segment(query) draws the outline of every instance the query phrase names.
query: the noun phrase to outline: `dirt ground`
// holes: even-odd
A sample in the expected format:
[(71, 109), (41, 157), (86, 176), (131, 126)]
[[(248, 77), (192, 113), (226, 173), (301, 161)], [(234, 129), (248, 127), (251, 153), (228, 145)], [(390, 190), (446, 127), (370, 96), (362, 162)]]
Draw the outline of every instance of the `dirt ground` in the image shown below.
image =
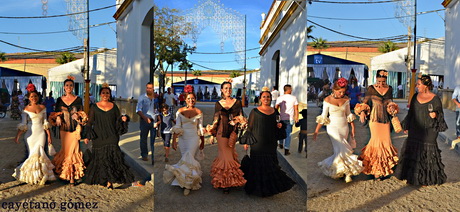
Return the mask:
[[(210, 170), (213, 161), (217, 156), (217, 144), (213, 144), (207, 143), (204, 150), (205, 155), (205, 159), (200, 162), (203, 173), (202, 178), (202, 188), (196, 191), (192, 191), (188, 196), (183, 196), (183, 189), (163, 183), (162, 177), (165, 165), (164, 158), (163, 142), (157, 142), (155, 146), (155, 164), (154, 168), (155, 178), (155, 211), (168, 211), (172, 212), (191, 211), (222, 211), (229, 212), (252, 211), (256, 212), (267, 211), (301, 212), (306, 211), (306, 194), (297, 184), (289, 191), (270, 197), (264, 198), (246, 195), (243, 188), (235, 188), (230, 191), (230, 194), (223, 194), (222, 190), (213, 188), (211, 184)], [(205, 124), (212, 122), (212, 116), (214, 108), (214, 104), (209, 104), (203, 105), (201, 104), (196, 106), (203, 111)], [(171, 150), (171, 152), (169, 164), (174, 164), (178, 162), (180, 158), (180, 151)], [(236, 144), (240, 160), (246, 154), (242, 145)], [(245, 113), (249, 114), (250, 108), (247, 108), (248, 112), (245, 108)]]
[[(327, 134), (324, 128), (320, 130), (320, 134), (317, 142), (312, 142), (312, 133), (316, 125), (315, 120), (320, 110), (316, 107), (309, 107), (308, 116), (309, 122), (308, 152), (307, 167), (308, 171), (307, 182), (308, 186), (307, 195), (307, 211), (460, 211), (458, 201), (460, 197), (460, 169), (457, 168), (460, 163), (460, 156), (454, 151), (449, 149), (450, 146), (442, 142), (437, 142), (442, 152), (442, 160), (445, 166), (445, 172), (448, 178), (446, 183), (442, 185), (422, 187), (406, 185), (405, 181), (401, 181), (393, 176), (382, 181), (377, 181), (363, 174), (353, 178), (353, 182), (349, 183), (345, 183), (343, 179), (333, 179), (326, 176), (317, 168), (317, 163), (330, 156), (333, 152), (331, 143)], [(368, 128), (363, 127), (358, 120), (355, 120), (357, 137), (356, 136), (357, 146), (355, 150), (355, 154), (359, 154), (362, 147), (364, 147), (370, 137)], [(399, 151), (407, 135), (403, 133), (392, 133), (392, 142)], [(398, 116), (402, 121), (407, 111), (402, 110)]]
[[(130, 185), (118, 185), (113, 191), (96, 185), (79, 184), (74, 187), (70, 187), (67, 182), (57, 180), (42, 186), (38, 185), (29, 185), (15, 180), (12, 176), (14, 169), (21, 161), (24, 157), (25, 153), (25, 147), (24, 143), (18, 144), (14, 143), (13, 139), (17, 132), (16, 126), (20, 121), (13, 121), (7, 117), (0, 120), (0, 211), (105, 211), (152, 211), (154, 206), (153, 191), (153, 187), (149, 182), (143, 187), (130, 187)], [(54, 139), (53, 144), (58, 152), (60, 147), (59, 140)], [(137, 180), (141, 179), (139, 175), (134, 172)]]

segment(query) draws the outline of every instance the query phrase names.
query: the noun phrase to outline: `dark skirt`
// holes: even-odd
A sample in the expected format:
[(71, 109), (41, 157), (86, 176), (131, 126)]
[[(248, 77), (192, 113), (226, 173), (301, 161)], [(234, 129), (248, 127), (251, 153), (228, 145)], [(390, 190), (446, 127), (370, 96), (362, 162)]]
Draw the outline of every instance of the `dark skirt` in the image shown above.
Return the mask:
[(91, 158), (90, 162), (87, 166), (85, 183), (89, 184), (93, 184), (106, 185), (107, 182), (124, 184), (126, 183), (130, 183), (134, 181), (134, 177), (133, 173), (129, 170), (129, 166), (125, 165), (124, 155), (119, 146), (114, 144), (110, 145), (105, 145), (101, 147), (93, 147), (91, 153)]
[(436, 142), (437, 133), (433, 131), (431, 137), (433, 138), (426, 138), (422, 140), (416, 139), (407, 139), (401, 151), (402, 155), (400, 158), (401, 160), (396, 170), (396, 177), (401, 180), (407, 180), (407, 184), (418, 185), (433, 185), (445, 183), (447, 177), (444, 171), (444, 165), (441, 160), (441, 153)]
[(244, 158), (241, 168), (244, 173), (244, 177), (247, 181), (244, 188), (247, 194), (257, 195), (263, 197), (271, 196), (276, 194), (284, 192), (291, 189), (295, 183), (292, 179), (288, 177), (278, 164), (277, 154), (256, 154), (252, 152), (250, 158)]

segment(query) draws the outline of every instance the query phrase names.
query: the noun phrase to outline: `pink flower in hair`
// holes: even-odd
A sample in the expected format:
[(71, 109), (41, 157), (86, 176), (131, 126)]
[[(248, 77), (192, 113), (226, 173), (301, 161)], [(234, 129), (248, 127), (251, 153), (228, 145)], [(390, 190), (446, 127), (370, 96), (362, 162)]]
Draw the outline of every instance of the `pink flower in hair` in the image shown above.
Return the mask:
[(337, 84), (339, 87), (343, 87), (342, 88), (347, 86), (348, 82), (345, 78), (341, 78), (337, 80)]
[(185, 86), (184, 91), (184, 92), (188, 93), (192, 93), (193, 91), (193, 87), (194, 86), (189, 85)]
[(26, 88), (27, 91), (30, 92), (37, 90), (36, 89), (34, 85), (34, 84), (31, 83), (29, 84), (28, 85)]

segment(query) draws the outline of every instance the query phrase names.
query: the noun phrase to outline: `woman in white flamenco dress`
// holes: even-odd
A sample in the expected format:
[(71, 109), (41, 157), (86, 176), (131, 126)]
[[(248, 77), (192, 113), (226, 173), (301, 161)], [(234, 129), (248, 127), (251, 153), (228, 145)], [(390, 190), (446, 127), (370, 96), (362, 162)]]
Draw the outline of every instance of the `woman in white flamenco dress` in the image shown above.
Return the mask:
[(25, 142), (26, 140), (29, 154), (26, 160), (16, 168), (14, 173), (12, 176), (18, 180), (30, 184), (35, 184), (44, 185), (47, 181), (56, 180), (53, 170), (54, 166), (45, 153), (44, 148), (47, 137), (49, 142), (51, 141), (49, 130), (50, 126), (46, 118), (46, 109), (44, 109), (40, 112), (36, 113), (28, 111), (25, 109), (22, 113), (22, 123), (18, 124), (18, 134), (16, 138), (16, 142), (19, 143), (19, 137), (25, 130)]
[[(316, 118), (317, 126), (314, 135), (315, 142), (319, 129), (324, 125), (326, 125), (326, 129), (331, 141), (333, 148), (333, 155), (318, 163), (318, 165), (324, 174), (334, 179), (344, 177), (347, 183), (352, 181), (351, 176), (360, 174), (363, 169), (362, 162), (358, 159), (358, 155), (353, 154), (353, 148), (356, 148), (355, 143), (347, 141), (349, 133), (349, 122), (352, 126), (352, 133), (351, 140), (354, 140), (354, 128), (353, 121), (355, 117), (350, 110), (350, 101), (347, 97), (343, 97), (341, 90), (345, 91), (345, 88), (337, 86), (338, 89), (333, 89), (333, 94), (324, 100), (322, 114)], [(338, 103), (339, 105), (329, 103), (328, 100), (331, 102)]]
[(201, 179), (202, 173), (200, 164), (197, 160), (202, 160), (204, 156), (200, 150), (204, 148), (204, 139), (199, 138), (205, 133), (202, 125), (203, 121), (203, 115), (199, 109), (194, 108), (194, 102), (189, 105), (189, 97), (195, 96), (192, 94), (188, 94), (186, 101), (189, 106), (179, 109), (176, 115), (176, 125), (170, 129), (173, 134), (173, 139), (172, 148), (176, 149), (177, 144), (176, 141), (177, 137), (179, 138), (179, 142), (178, 142), (181, 153), (181, 158), (178, 163), (171, 165), (166, 164), (163, 176), (164, 183), (170, 183), (174, 186), (179, 186), (184, 189), (184, 195), (188, 195), (191, 190), (197, 190), (201, 188), (202, 178)]

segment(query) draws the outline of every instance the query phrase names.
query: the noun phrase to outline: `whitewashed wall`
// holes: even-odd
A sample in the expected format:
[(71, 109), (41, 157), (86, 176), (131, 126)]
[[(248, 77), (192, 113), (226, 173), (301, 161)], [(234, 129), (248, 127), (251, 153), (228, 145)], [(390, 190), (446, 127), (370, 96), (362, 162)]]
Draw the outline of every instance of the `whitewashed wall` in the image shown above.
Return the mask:
[(118, 68), (118, 76), (117, 80), (118, 90), (117, 95), (126, 98), (133, 97), (137, 99), (139, 95), (145, 92), (145, 84), (149, 81), (150, 63), (150, 29), (153, 18), (153, 0), (136, 0), (130, 5), (117, 21), (117, 40), (118, 56), (117, 60)]
[[(293, 88), (293, 94), (298, 98), (299, 102), (307, 104), (307, 75), (306, 48), (307, 44), (306, 33), (306, 13), (305, 2), (303, 2), (301, 7), (297, 8), (297, 9), (274, 40), (269, 45), (265, 52), (262, 52), (260, 62), (260, 69), (261, 69), (258, 88), (265, 86), (272, 88), (275, 84), (275, 62), (273, 59), (274, 54), (279, 50), (280, 52), (280, 70), (279, 91), (283, 94), (283, 86), (286, 84), (291, 84)], [(275, 0), (273, 10), (276, 10), (276, 6), (280, 4)], [(267, 21), (271, 18), (269, 13)]]
[(460, 0), (452, 0), (449, 5), (447, 5), (445, 13), (445, 35), (446, 39), (445, 50), (445, 61), (446, 69), (444, 86), (453, 89), (456, 85), (460, 85), (460, 29), (459, 25), (460, 21)]

